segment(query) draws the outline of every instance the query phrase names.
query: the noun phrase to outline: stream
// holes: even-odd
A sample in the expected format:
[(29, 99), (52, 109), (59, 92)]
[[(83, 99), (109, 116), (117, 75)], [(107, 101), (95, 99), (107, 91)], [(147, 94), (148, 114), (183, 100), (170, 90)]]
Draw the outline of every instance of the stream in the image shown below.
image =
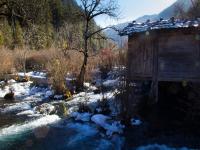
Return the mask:
[[(50, 115), (32, 116), (34, 117), (20, 116), (16, 115), (17, 111), (12, 112), (0, 113), (0, 150), (63, 150), (120, 150), (124, 148), (124, 142), (129, 142), (130, 145), (133, 141), (141, 142), (145, 139), (136, 133), (133, 134), (136, 136), (129, 135), (133, 137), (129, 139), (127, 135), (125, 139), (122, 135), (115, 134), (111, 137), (108, 137), (103, 129), (98, 127), (97, 125), (91, 122), (86, 122), (76, 121), (70, 118), (61, 119), (59, 116), (54, 114)], [(149, 145), (148, 143), (148, 139), (146, 139), (147, 142), (144, 147), (139, 145), (135, 147), (129, 146), (124, 149), (129, 150), (164, 150), (188, 150), (188, 148), (172, 148), (168, 146), (155, 144), (153, 143)], [(5, 109), (5, 105), (11, 105), (17, 103), (21, 103), (18, 101), (12, 102), (0, 100), (0, 108), (1, 110)]]
[[(93, 92), (85, 92), (74, 95), (73, 99), (67, 102), (66, 101), (56, 100), (51, 102), (44, 98), (51, 93), (48, 88), (32, 87), (30, 83), (18, 83), (12, 80), (11, 85), (15, 92), (18, 100), (11, 101), (0, 99), (0, 150), (73, 150), (148, 150), (186, 150), (190, 149), (183, 146), (187, 145), (193, 147), (200, 147), (198, 138), (194, 140), (189, 137), (186, 139), (181, 137), (180, 144), (177, 144), (177, 138), (170, 137), (170, 138), (161, 136), (154, 138), (145, 137), (146, 133), (142, 131), (143, 126), (134, 127), (133, 131), (127, 128), (120, 132), (114, 132), (108, 136), (107, 132), (112, 129), (116, 130), (117, 125), (106, 124), (102, 125), (102, 119), (97, 119), (95, 123), (92, 118), (95, 114), (92, 113), (88, 121), (78, 120), (74, 118), (64, 118), (56, 113), (43, 113), (33, 109), (46, 103), (47, 109), (51, 109), (55, 105), (66, 103), (69, 105), (68, 111), (71, 113), (78, 110), (74, 110), (71, 108), (76, 108), (81, 102), (85, 102), (89, 106), (96, 109), (99, 100), (103, 98), (103, 94), (96, 94)], [(111, 91), (105, 94), (110, 104), (112, 112), (116, 112), (112, 109), (115, 108), (114, 103), (114, 92)], [(9, 90), (8, 86), (4, 89), (0, 89), (0, 97), (3, 97)], [(118, 80), (108, 80), (105, 85), (112, 85)], [(86, 119), (81, 117), (78, 119)], [(115, 121), (112, 117), (111, 121)], [(186, 144), (188, 140), (190, 142)]]
[[(72, 119), (62, 119), (56, 115), (45, 115), (37, 117), (17, 116), (15, 112), (0, 113), (0, 150), (24, 150), (28, 149), (33, 150), (76, 150), (78, 149), (83, 150), (88, 149), (86, 150), (91, 150), (95, 149), (100, 150), (111, 150), (120, 149), (120, 140), (121, 140), (119, 136), (115, 136), (111, 139), (109, 139), (104, 135), (103, 131), (99, 133), (99, 128), (94, 124), (90, 122), (86, 123), (75, 121)], [(5, 106), (3, 105), (10, 105), (14, 102), (5, 101), (0, 99), (0, 109), (3, 110)]]

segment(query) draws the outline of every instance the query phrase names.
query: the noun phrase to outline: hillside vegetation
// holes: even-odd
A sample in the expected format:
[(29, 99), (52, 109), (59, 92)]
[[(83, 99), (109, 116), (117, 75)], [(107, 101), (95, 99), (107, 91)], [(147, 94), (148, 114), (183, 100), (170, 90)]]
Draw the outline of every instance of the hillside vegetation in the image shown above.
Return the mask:
[[(58, 47), (66, 47), (73, 42), (78, 41), (81, 47), (82, 40), (83, 24), (78, 12), (82, 11), (80, 7), (77, 4), (75, 0), (22, 0), (1, 0), (0, 3), (0, 45), (11, 49), (27, 46), (31, 49), (42, 49), (52, 47), (52, 45)], [(99, 45), (98, 41), (92, 40), (90, 44), (94, 47)], [(94, 21), (93, 25), (94, 29), (98, 28)]]

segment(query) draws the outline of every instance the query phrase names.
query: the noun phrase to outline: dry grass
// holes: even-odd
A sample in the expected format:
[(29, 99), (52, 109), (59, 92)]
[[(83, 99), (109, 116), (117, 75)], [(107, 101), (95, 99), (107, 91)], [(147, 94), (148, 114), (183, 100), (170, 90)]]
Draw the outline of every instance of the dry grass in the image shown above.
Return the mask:
[(50, 58), (47, 54), (49, 53), (45, 51), (35, 51), (37, 52), (32, 52), (31, 55), (28, 56), (26, 60), (26, 69), (29, 70), (45, 70), (47, 66), (47, 64), (50, 60)]
[(0, 58), (0, 78), (1, 80), (6, 78), (6, 75), (11, 73), (13, 71), (14, 63), (14, 59), (11, 51), (4, 48), (1, 48), (0, 51), (0, 55), (1, 53)]
[(49, 80), (55, 92), (55, 94), (64, 94), (67, 90), (66, 84), (66, 80), (65, 79), (67, 74), (69, 70), (68, 69), (68, 65), (66, 59), (59, 53), (53, 53), (53, 51), (52, 50), (50, 54), (49, 52), (51, 58), (46, 65), (46, 68), (49, 76)]
[[(52, 84), (55, 89), (56, 93), (61, 93), (66, 92), (67, 87), (65, 87), (65, 79), (69, 74), (71, 78), (72, 77), (78, 77), (83, 60), (83, 56), (80, 52), (69, 50), (64, 52), (62, 49), (54, 48), (46, 49), (38, 51), (30, 50), (26, 48), (12, 50), (12, 51), (5, 48), (0, 48), (1, 55), (0, 56), (0, 79), (4, 79), (6, 74), (11, 73), (22, 71), (38, 71), (47, 70), (50, 80), (51, 85)], [(124, 63), (125, 57), (124, 53), (117, 51), (113, 51), (109, 49), (105, 49), (98, 54), (94, 56), (88, 58), (88, 63), (86, 72), (85, 79), (88, 82), (92, 80), (92, 75), (97, 68), (101, 67), (105, 67), (109, 70), (114, 66), (119, 65)]]

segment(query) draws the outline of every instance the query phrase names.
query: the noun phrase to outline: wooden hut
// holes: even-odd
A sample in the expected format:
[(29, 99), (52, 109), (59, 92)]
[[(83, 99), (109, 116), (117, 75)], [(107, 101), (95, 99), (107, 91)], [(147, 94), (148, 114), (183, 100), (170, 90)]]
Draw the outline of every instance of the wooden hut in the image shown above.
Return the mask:
[(134, 22), (129, 24), (120, 34), (123, 35), (128, 35), (128, 65), (127, 63), (128, 77), (129, 81), (131, 82), (135, 80), (149, 80), (153, 81), (152, 88), (153, 93), (157, 100), (158, 90), (158, 82), (163, 81), (200, 81), (200, 20), (187, 21), (189, 20), (176, 20), (172, 18), (168, 20), (162, 20), (154, 22), (147, 21), (147, 22), (142, 24)]

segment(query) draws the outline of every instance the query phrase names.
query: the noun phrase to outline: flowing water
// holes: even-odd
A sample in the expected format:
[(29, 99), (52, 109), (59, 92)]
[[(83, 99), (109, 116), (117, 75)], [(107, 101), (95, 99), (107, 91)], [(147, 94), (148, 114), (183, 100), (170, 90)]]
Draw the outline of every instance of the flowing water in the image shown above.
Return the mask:
[[(118, 150), (123, 149), (122, 146), (125, 139), (115, 134), (112, 138), (105, 137), (105, 132), (94, 124), (90, 122), (86, 123), (76, 121), (72, 119), (62, 119), (56, 115), (46, 115), (34, 117), (20, 116), (16, 115), (17, 111), (11, 111), (5, 112), (1, 110), (6, 110), (6, 106), (10, 106), (22, 103), (24, 103), (19, 101), (6, 101), (0, 100), (0, 111), (5, 113), (0, 113), (0, 150)], [(147, 146), (137, 148), (140, 150), (158, 149), (159, 150), (165, 149), (166, 150), (177, 150), (174, 148), (169, 148), (165, 145), (147, 145)], [(140, 135), (134, 134), (134, 137), (139, 140)], [(185, 148), (180, 148), (180, 150), (188, 150)], [(131, 150), (131, 148), (129, 147), (125, 149)], [(22, 106), (28, 107), (23, 104)], [(128, 142), (132, 143), (132, 140)]]
[[(33, 150), (77, 150), (77, 149), (82, 150), (91, 150), (95, 149), (99, 150), (116, 149), (121, 146), (118, 143), (119, 137), (115, 137), (114, 139), (108, 139), (103, 137), (99, 130), (97, 126), (91, 123), (86, 123), (76, 122), (72, 119), (68, 119), (62, 120), (59, 116), (55, 115), (50, 115), (35, 117), (17, 116), (15, 112), (9, 112), (5, 113), (0, 113), (0, 150), (24, 150), (28, 149)], [(1, 110), (5, 109), (5, 105), (9, 105), (16, 102), (0, 100), (0, 108)]]

